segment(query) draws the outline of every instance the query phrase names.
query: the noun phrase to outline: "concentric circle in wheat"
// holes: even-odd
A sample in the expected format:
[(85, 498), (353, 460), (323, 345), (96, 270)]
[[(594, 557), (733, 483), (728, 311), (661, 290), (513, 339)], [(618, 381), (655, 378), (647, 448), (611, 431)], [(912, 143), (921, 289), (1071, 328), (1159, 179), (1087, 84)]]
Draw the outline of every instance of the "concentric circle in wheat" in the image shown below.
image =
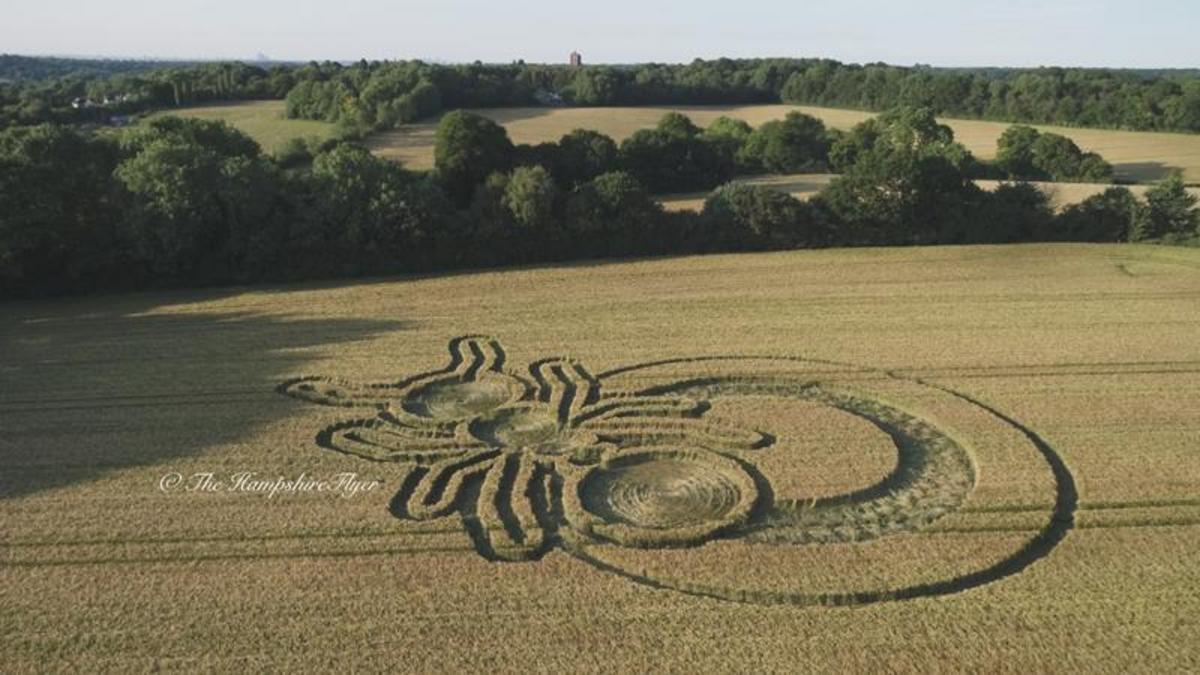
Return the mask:
[(465, 418), (496, 409), (513, 398), (510, 388), (502, 381), (495, 380), (461, 381), (449, 379), (429, 384), (413, 392), (403, 404), (403, 408), (408, 412), (421, 417), (452, 420)]
[(607, 519), (645, 528), (666, 528), (694, 525), (723, 518), (742, 500), (736, 482), (717, 468), (705, 464), (667, 459), (651, 459), (598, 472), (585, 485), (585, 507)]
[(694, 544), (715, 533), (745, 520), (758, 499), (758, 492), (754, 481), (742, 466), (731, 459), (709, 451), (661, 448), (648, 448), (623, 454), (589, 471), (579, 481), (573, 492), (583, 510), (591, 516), (593, 531), (604, 538), (631, 546), (664, 546)]

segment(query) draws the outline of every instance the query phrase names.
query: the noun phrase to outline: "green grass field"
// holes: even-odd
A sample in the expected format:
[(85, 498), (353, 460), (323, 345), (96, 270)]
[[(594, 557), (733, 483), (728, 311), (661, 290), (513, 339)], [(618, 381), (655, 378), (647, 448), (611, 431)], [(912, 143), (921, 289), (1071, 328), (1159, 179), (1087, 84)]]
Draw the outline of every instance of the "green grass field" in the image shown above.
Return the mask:
[(267, 152), (275, 152), (292, 138), (327, 138), (332, 134), (333, 125), (324, 122), (309, 120), (289, 119), (284, 116), (285, 106), (283, 101), (250, 101), (167, 110), (155, 114), (218, 120), (223, 121), (251, 137)]
[[(1128, 245), (1021, 245), (808, 251), (604, 262), (452, 275), (7, 303), (0, 310), (0, 658), (5, 670), (465, 670), (655, 671), (683, 662), (696, 671), (924, 671), (930, 662), (951, 671), (1195, 672), (1200, 666), (1200, 498), (1200, 250)], [(327, 481), (349, 472), (360, 489), (299, 489), (270, 496), (254, 485), (282, 478)]]

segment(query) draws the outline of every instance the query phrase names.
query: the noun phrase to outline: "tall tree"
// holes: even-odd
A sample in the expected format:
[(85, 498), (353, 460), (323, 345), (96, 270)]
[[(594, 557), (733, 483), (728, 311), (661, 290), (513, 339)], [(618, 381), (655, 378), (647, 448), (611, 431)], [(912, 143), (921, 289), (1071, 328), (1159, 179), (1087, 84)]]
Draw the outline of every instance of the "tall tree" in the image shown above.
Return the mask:
[(824, 125), (819, 119), (793, 110), (782, 120), (767, 122), (751, 133), (739, 155), (743, 164), (760, 167), (770, 173), (793, 173), (823, 170), (827, 164), (829, 149), (829, 137)]
[(83, 283), (102, 284), (107, 276), (119, 269), (124, 246), (119, 236), (120, 213), (127, 197), (112, 176), (119, 160), (116, 144), (105, 138), (92, 137), (66, 127), (51, 125), (0, 130), (0, 292), (12, 289), (73, 290)]
[(1166, 237), (1188, 237), (1200, 234), (1197, 230), (1200, 225), (1200, 211), (1196, 209), (1197, 197), (1189, 193), (1180, 175), (1177, 171), (1166, 180), (1147, 190), (1145, 197), (1145, 206), (1135, 221), (1130, 237), (1131, 241), (1151, 240)]
[(1122, 187), (1110, 187), (1100, 194), (1089, 197), (1079, 203), (1067, 206), (1056, 219), (1054, 228), (1048, 239), (1063, 241), (1117, 242), (1128, 240), (1133, 230), (1135, 221), (1140, 215), (1141, 205), (1129, 189)]
[(557, 164), (547, 167), (553, 170), (561, 183), (568, 187), (572, 187), (615, 169), (618, 161), (618, 147), (612, 139), (596, 131), (580, 129), (576, 129), (562, 137), (558, 144)]
[(954, 141), (952, 130), (936, 122), (930, 108), (903, 108), (894, 110), (860, 124), (840, 142), (839, 162), (843, 165), (843, 175), (833, 181), (821, 196), (848, 230), (843, 235), (846, 242), (880, 244), (918, 244), (959, 240), (963, 236), (962, 228), (978, 207), (982, 192), (969, 177), (975, 160), (964, 147)]
[(476, 186), (492, 173), (498, 171), (506, 171), (512, 166), (514, 158), (514, 148), (504, 128), (487, 118), (462, 110), (456, 110), (443, 116), (436, 131), (434, 156), (436, 172), (441, 183), (456, 202), (462, 206), (468, 203)]
[(539, 233), (543, 237), (554, 223), (555, 208), (558, 197), (558, 191), (551, 176), (545, 168), (538, 166), (532, 167), (518, 167), (512, 173), (506, 185), (502, 202), (512, 215), (516, 225), (537, 237)]
[(168, 117), (154, 120), (144, 128), (135, 130), (122, 142), (127, 156), (114, 173), (132, 196), (132, 206), (125, 221), (138, 258), (164, 280), (204, 282), (225, 281), (240, 278), (247, 267), (246, 253), (258, 249), (261, 238), (276, 239), (273, 195), (278, 191), (278, 175), (252, 140), (222, 122)]

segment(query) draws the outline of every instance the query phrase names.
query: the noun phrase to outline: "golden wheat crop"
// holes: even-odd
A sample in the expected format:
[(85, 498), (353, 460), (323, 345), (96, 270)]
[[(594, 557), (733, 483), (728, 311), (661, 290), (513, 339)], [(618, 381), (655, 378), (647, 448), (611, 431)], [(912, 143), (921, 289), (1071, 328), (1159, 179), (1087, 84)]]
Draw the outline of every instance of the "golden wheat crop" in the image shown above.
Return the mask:
[[(962, 670), (1192, 671), (1200, 667), (1199, 598), (1200, 464), (1194, 460), (1200, 399), (1200, 254), (1196, 250), (1124, 245), (1024, 245), (806, 251), (579, 264), (469, 274), (8, 303), (0, 308), (0, 653), (5, 670), (295, 669), (514, 670), (659, 670), (682, 664), (698, 670), (923, 670), (931, 662)], [(241, 471), (266, 479), (354, 474), (366, 488), (357, 493), (163, 489), (165, 475), (229, 477)]]
[[(754, 126), (785, 116), (789, 111), (798, 110), (821, 119), (830, 128), (847, 129), (871, 117), (871, 113), (840, 109), (774, 104), (773, 105), (577, 108), (509, 108), (481, 109), (474, 111), (503, 124), (514, 142), (533, 144), (554, 141), (576, 128), (594, 129), (612, 137), (619, 142), (637, 130), (654, 126), (663, 114), (672, 111), (682, 112), (703, 128), (722, 115), (745, 120)], [(1117, 178), (1137, 182), (1161, 180), (1174, 170), (1181, 170), (1188, 182), (1200, 182), (1200, 135), (1075, 128), (1035, 125), (1039, 129), (1065, 135), (1073, 139), (1083, 150), (1097, 152), (1114, 165)], [(437, 120), (429, 120), (371, 136), (367, 144), (379, 155), (400, 161), (411, 169), (427, 169), (433, 166), (433, 141)], [(978, 157), (986, 159), (995, 156), (997, 139), (1011, 124), (1000, 122), (946, 119), (956, 138)]]
[[(755, 126), (798, 110), (820, 118), (831, 128), (848, 129), (872, 115), (861, 111), (777, 104), (773, 105), (582, 108), (492, 108), (473, 111), (503, 124), (514, 142), (532, 144), (555, 141), (576, 128), (595, 129), (620, 141), (638, 130), (653, 127), (665, 112), (678, 110), (703, 127), (723, 115), (742, 119)], [(1146, 183), (1160, 180), (1178, 169), (1190, 183), (1200, 182), (1200, 135), (1057, 127), (1036, 125), (1040, 129), (1070, 136), (1085, 150), (1097, 152), (1115, 165), (1117, 179)], [(327, 138), (333, 125), (317, 121), (284, 119), (282, 101), (255, 101), (179, 109), (161, 113), (223, 120), (251, 136), (268, 151), (275, 151), (292, 138)], [(400, 162), (412, 170), (431, 170), (437, 118), (401, 126), (394, 130), (371, 134), (363, 141), (375, 154)], [(994, 157), (997, 140), (1009, 123), (947, 119), (957, 138), (981, 159)], [(801, 198), (815, 194), (833, 178), (826, 173), (751, 177), (744, 181), (774, 187)], [(1039, 184), (1059, 207), (1078, 202), (1105, 189), (1095, 184), (1046, 183)], [(667, 195), (660, 200), (670, 210), (697, 209), (703, 204), (704, 193)], [(986, 189), (994, 189), (997, 181), (979, 181)], [(1139, 195), (1147, 188), (1137, 185), (1130, 187)]]

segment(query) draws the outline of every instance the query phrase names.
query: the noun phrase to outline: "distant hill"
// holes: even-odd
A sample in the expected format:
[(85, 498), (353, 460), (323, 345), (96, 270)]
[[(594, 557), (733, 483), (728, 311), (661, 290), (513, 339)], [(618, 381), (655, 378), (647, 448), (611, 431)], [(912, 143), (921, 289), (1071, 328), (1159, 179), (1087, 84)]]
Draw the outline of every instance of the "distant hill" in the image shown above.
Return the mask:
[[(0, 81), (43, 81), (71, 75), (96, 77), (147, 71), (163, 68), (188, 67), (210, 62), (205, 60), (110, 59), (102, 58), (36, 56), (0, 54)], [(246, 59), (245, 63), (263, 67), (291, 62)]]
[(0, 54), (0, 80), (17, 81), (35, 81), (52, 79), (69, 75), (105, 76), (123, 73), (149, 71), (157, 68), (195, 65), (197, 61), (177, 61), (118, 59), (96, 59), (53, 57), (35, 57), (6, 54)]

